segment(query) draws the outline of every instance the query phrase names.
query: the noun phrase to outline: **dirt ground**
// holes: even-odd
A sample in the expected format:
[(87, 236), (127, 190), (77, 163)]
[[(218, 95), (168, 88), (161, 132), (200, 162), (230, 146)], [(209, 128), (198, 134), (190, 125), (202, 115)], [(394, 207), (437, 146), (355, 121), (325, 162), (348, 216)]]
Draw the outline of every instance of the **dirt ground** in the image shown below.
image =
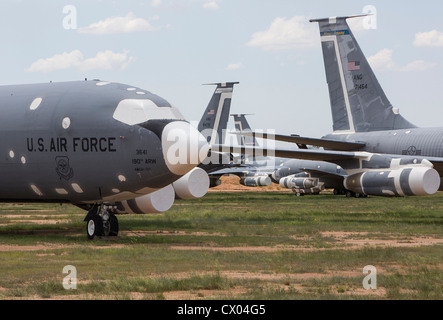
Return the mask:
[[(226, 247), (214, 245), (210, 243), (201, 244), (177, 243), (164, 245), (165, 250), (196, 251), (208, 252), (212, 251), (223, 252), (233, 251), (240, 252), (313, 252), (329, 250), (357, 250), (379, 248), (398, 248), (423, 247), (443, 245), (443, 239), (439, 237), (423, 236), (408, 236), (399, 233), (385, 234), (374, 237), (369, 232), (347, 231), (321, 231), (320, 236), (335, 244), (330, 248), (312, 246), (308, 244), (314, 242), (319, 235), (294, 235), (295, 240), (302, 240), (299, 245), (251, 246)], [(305, 281), (312, 279), (327, 280), (336, 277), (362, 277), (362, 270), (346, 269), (344, 270), (331, 270), (323, 273), (315, 272), (296, 273), (292, 274), (283, 273), (249, 272), (242, 270), (219, 271), (220, 275), (228, 279), (256, 279), (268, 284), (269, 288), (275, 290), (287, 291), (296, 290), (301, 293), (310, 292), (311, 288), (305, 285)], [(242, 287), (236, 287), (229, 290), (206, 290), (172, 291), (162, 293), (165, 300), (203, 299), (220, 298), (220, 296), (243, 295), (249, 290)], [(293, 192), (274, 183), (267, 187), (247, 187), (240, 184), (238, 176), (223, 176), (221, 185), (210, 189), (209, 193), (226, 192), (268, 192), (291, 193)], [(42, 251), (36, 256), (56, 255), (52, 250), (82, 248), (83, 244), (63, 244), (44, 241), (32, 245), (0, 244), (0, 252), (25, 252)], [(69, 221), (69, 217), (62, 214), (56, 215), (50, 215), (47, 209), (41, 212), (29, 214), (3, 214), (3, 218), (10, 220), (10, 223), (24, 222), (36, 224), (55, 224)], [(135, 238), (146, 236), (182, 236), (186, 235), (196, 237), (200, 236), (223, 237), (228, 235), (221, 233), (217, 233), (174, 231), (160, 229), (151, 231), (141, 230), (121, 231), (121, 235), (128, 235)], [(386, 288), (381, 285), (377, 290), (368, 292), (362, 288), (350, 286), (346, 287), (345, 295), (358, 295), (385, 298), (387, 294)], [(377, 267), (379, 274), (391, 274), (395, 272), (406, 272), (409, 267), (396, 264), (387, 264)], [(105, 244), (92, 246), (97, 250), (122, 248), (126, 245), (116, 241), (111, 241)], [(130, 299), (156, 299), (158, 294), (143, 294), (135, 292), (130, 295)], [(160, 277), (169, 277), (177, 279), (188, 277), (189, 273), (173, 273), (166, 275), (162, 273)], [(52, 296), (51, 299), (70, 299), (65, 296)], [(338, 286), (331, 286), (330, 291), (343, 290)], [(443, 266), (440, 262), (436, 268), (443, 270)], [(160, 276), (154, 273), (148, 276), (154, 278)], [(0, 287), (0, 292), (7, 290)], [(48, 231), (49, 235), (55, 231)], [(208, 276), (214, 273), (208, 272)], [(103, 295), (104, 299), (109, 298)]]

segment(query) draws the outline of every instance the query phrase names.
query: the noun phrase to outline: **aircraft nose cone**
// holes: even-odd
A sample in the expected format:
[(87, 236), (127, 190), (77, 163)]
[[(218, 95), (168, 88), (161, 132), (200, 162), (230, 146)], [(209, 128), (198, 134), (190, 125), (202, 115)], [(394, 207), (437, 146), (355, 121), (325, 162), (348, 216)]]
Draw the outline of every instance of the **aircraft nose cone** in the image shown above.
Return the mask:
[(209, 146), (206, 140), (200, 132), (187, 122), (183, 121), (175, 121), (166, 125), (163, 130), (161, 137), (163, 153), (166, 164), (169, 170), (176, 175), (183, 176), (202, 162), (207, 157), (209, 149)]

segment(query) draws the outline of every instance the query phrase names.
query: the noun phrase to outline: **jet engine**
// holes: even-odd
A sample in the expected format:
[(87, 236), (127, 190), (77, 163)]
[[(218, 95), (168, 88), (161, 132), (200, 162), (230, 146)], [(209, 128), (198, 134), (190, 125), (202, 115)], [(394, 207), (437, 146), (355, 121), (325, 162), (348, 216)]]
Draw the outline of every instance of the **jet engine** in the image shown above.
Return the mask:
[(292, 189), (293, 192), (298, 196), (306, 194), (319, 194), (324, 188), (323, 183), (320, 183), (318, 178), (306, 177), (301, 176), (299, 175), (293, 175), (285, 177), (280, 179), (279, 183), (281, 187), (286, 188)]
[(250, 187), (265, 186), (269, 186), (271, 183), (271, 178), (266, 174), (256, 174), (254, 173), (253, 175), (249, 175), (244, 178), (241, 179), (240, 182), (242, 185)]
[(345, 188), (353, 192), (365, 195), (384, 196), (419, 196), (432, 195), (438, 191), (440, 184), (440, 178), (438, 173), (435, 169), (428, 167), (406, 167), (394, 170), (373, 170), (357, 173), (349, 176), (345, 178), (344, 183)]
[(209, 189), (210, 179), (206, 171), (198, 167), (196, 167), (188, 173), (176, 181), (172, 184), (175, 191), (176, 197), (182, 199), (195, 199), (203, 197)]
[[(273, 172), (271, 176), (272, 181), (278, 184), (281, 179), (287, 177), (291, 175), (291, 168), (287, 167), (281, 167)], [(294, 174), (292, 171), (292, 175)]]
[(120, 202), (116, 202), (116, 213), (121, 214), (145, 214), (160, 213), (164, 212), (168, 210), (172, 207), (175, 199), (175, 194), (174, 189), (172, 185), (168, 185), (168, 186), (149, 194), (129, 200), (122, 201)]
[(279, 183), (281, 187), (288, 188), (293, 188), (308, 189), (317, 187), (319, 183), (319, 179), (317, 178), (305, 177), (297, 177), (294, 175), (290, 175), (292, 176), (285, 177), (280, 179)]

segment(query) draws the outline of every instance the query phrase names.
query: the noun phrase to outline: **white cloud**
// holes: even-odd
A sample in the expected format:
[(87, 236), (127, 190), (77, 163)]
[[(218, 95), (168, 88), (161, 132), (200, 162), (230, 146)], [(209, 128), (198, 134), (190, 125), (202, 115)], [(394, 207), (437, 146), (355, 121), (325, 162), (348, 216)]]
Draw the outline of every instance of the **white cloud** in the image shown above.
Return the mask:
[(130, 53), (126, 50), (121, 53), (115, 53), (110, 50), (105, 50), (107, 51), (98, 52), (95, 57), (90, 58), (86, 59), (80, 64), (79, 68), (84, 71), (96, 69), (105, 70), (120, 70), (124, 69), (133, 61), (133, 57), (127, 55)]
[(152, 0), (151, 2), (151, 6), (156, 7), (162, 6), (161, 5), (163, 1), (164, 0)]
[(236, 63), (230, 64), (226, 67), (226, 70), (237, 70), (243, 67), (243, 64), (240, 62)]
[(54, 55), (53, 57), (45, 59), (40, 59), (34, 62), (26, 71), (31, 72), (51, 72), (56, 70), (60, 70), (67, 69), (79, 64), (83, 59), (83, 54), (79, 50), (75, 50), (69, 53), (65, 52), (62, 54)]
[(436, 30), (433, 30), (428, 32), (416, 33), (415, 35), (415, 39), (413, 43), (414, 46), (419, 47), (443, 47), (443, 33)]
[(121, 53), (115, 53), (109, 50), (98, 52), (95, 57), (85, 59), (84, 56), (80, 50), (74, 50), (69, 53), (65, 52), (62, 54), (58, 54), (46, 59), (40, 59), (31, 64), (31, 66), (25, 71), (32, 72), (44, 72), (46, 73), (58, 70), (63, 70), (73, 68), (83, 71), (87, 71), (95, 69), (108, 70), (113, 70), (124, 69), (133, 61), (133, 57), (129, 56), (129, 52), (125, 51)]
[(308, 19), (303, 16), (294, 16), (292, 19), (280, 18), (275, 19), (267, 30), (254, 33), (250, 41), (245, 45), (252, 47), (259, 47), (266, 51), (277, 50), (282, 50), (298, 48), (306, 48), (318, 46), (320, 42), (316, 26), (312, 24), (307, 24)]
[(212, 0), (214, 1), (205, 1), (203, 4), (203, 8), (208, 9), (216, 10), (220, 8), (219, 7), (216, 1)]
[(391, 70), (398, 71), (408, 72), (419, 71), (425, 71), (429, 69), (433, 68), (437, 66), (437, 64), (432, 62), (427, 62), (423, 60), (418, 60), (411, 62), (404, 66), (399, 66), (394, 62), (393, 57), (393, 49), (383, 49), (374, 55), (368, 58), (368, 61), (374, 70), (383, 71)]
[(218, 0), (190, 0), (189, 4), (196, 3), (202, 3), (202, 7), (206, 9), (216, 10), (219, 9)]
[(372, 68), (376, 70), (390, 70), (394, 68), (395, 66), (392, 56), (393, 56), (393, 50), (391, 49), (384, 49), (372, 56), (367, 59)]
[(86, 27), (80, 28), (78, 30), (79, 33), (85, 34), (89, 34), (102, 35), (124, 33), (141, 32), (152, 31), (158, 29), (154, 27), (146, 20), (141, 18), (137, 18), (134, 13), (130, 12), (126, 16), (122, 17), (113, 17), (93, 23)]
[(422, 60), (418, 60), (410, 63), (405, 66), (400, 68), (400, 71), (410, 72), (413, 71), (425, 71), (429, 69), (431, 69), (437, 66), (437, 64), (436, 63), (428, 62)]

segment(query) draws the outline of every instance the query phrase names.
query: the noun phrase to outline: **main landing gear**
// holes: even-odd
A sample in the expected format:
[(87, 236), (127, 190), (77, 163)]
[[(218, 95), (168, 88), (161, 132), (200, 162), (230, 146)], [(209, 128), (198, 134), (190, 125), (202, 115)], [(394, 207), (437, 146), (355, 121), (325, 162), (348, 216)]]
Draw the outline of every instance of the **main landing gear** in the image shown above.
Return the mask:
[(119, 229), (118, 218), (109, 210), (113, 207), (103, 204), (95, 204), (88, 212), (85, 218), (87, 235), (88, 239), (92, 240), (95, 236), (100, 237), (117, 236)]
[(367, 198), (367, 195), (362, 194), (360, 193), (356, 193), (349, 190), (343, 189), (336, 189), (338, 188), (334, 189), (334, 195), (346, 195), (347, 198), (355, 197), (356, 198)]

